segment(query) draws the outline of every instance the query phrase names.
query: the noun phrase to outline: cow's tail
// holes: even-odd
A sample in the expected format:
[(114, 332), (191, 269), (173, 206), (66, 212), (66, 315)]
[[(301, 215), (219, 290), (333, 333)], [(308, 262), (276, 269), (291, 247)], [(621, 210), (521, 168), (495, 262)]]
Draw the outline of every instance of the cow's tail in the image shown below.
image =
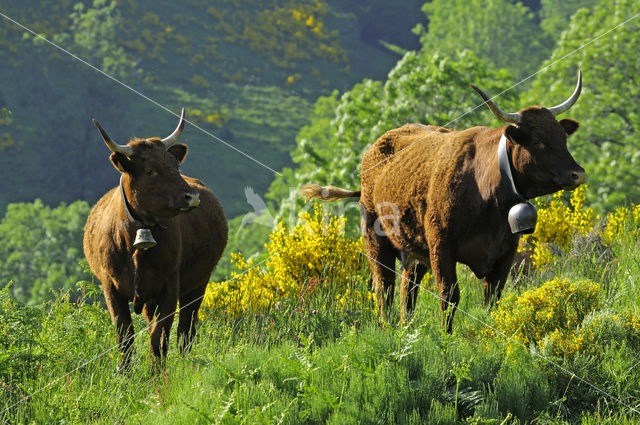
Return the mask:
[(318, 198), (325, 201), (334, 201), (346, 198), (359, 198), (361, 195), (361, 191), (351, 191), (333, 186), (321, 186), (317, 184), (307, 184), (301, 188), (301, 196), (308, 201), (314, 198)]

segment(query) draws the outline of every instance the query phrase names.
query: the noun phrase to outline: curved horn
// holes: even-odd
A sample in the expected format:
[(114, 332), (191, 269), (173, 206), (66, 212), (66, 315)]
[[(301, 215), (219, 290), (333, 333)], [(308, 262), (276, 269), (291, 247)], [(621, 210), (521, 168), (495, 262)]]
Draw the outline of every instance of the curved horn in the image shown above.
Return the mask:
[(165, 138), (161, 140), (165, 145), (167, 149), (168, 148), (178, 141), (181, 135), (184, 128), (185, 122), (185, 110), (183, 107), (182, 109), (179, 123), (175, 131)]
[(99, 131), (104, 141), (111, 151), (115, 153), (120, 153), (130, 158), (133, 154), (133, 150), (130, 146), (126, 145), (121, 145), (113, 141), (106, 132), (94, 118), (92, 121)]
[(518, 113), (509, 113), (505, 112), (498, 107), (484, 92), (472, 84), (470, 86), (482, 97), (486, 104), (494, 115), (495, 116), (502, 121), (517, 124), (521, 123), (521, 115)]
[(556, 116), (564, 112), (570, 108), (578, 99), (580, 95), (582, 87), (582, 75), (581, 70), (579, 70), (578, 77), (578, 81), (575, 89), (573, 93), (567, 100), (560, 104), (556, 106), (547, 109), (555, 116)]

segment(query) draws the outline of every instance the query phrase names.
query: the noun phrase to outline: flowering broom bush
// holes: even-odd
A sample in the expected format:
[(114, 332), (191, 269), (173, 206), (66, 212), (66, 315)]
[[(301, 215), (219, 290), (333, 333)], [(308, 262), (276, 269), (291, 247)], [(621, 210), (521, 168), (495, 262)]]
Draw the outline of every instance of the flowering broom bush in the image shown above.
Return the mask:
[(577, 235), (587, 236), (597, 225), (599, 218), (593, 209), (585, 206), (586, 186), (582, 185), (574, 191), (570, 199), (570, 206), (562, 200), (564, 192), (558, 192), (551, 196), (550, 200), (538, 205), (538, 219), (534, 233), (523, 236), (520, 251), (530, 250), (535, 267), (541, 270), (546, 268), (554, 260), (552, 246), (567, 252), (571, 247), (573, 238)]
[(604, 311), (594, 311), (585, 317), (580, 327), (567, 333), (557, 329), (548, 336), (542, 344), (545, 353), (567, 357), (580, 353), (596, 357), (602, 354), (605, 346), (612, 343), (617, 344), (627, 341), (632, 347), (637, 347), (640, 340), (640, 315), (630, 311), (625, 311), (621, 313), (612, 313)]
[(565, 279), (554, 279), (535, 289), (526, 292), (519, 296), (511, 295), (499, 301), (497, 310), (491, 313), (496, 323), (494, 329), (487, 330), (487, 335), (494, 335), (497, 331), (510, 337), (518, 344), (522, 344), (528, 347), (537, 347), (546, 355), (565, 357), (572, 357), (579, 353), (596, 357), (602, 354), (606, 345), (628, 342), (632, 346), (637, 347), (640, 342), (640, 314), (627, 310), (619, 312), (599, 311), (601, 288), (596, 284), (589, 281), (572, 282)]
[(497, 302), (498, 308), (491, 313), (496, 323), (496, 330), (529, 347), (536, 346), (543, 349), (550, 344), (553, 348), (553, 354), (560, 355), (570, 355), (582, 349), (583, 336), (578, 332), (586, 316), (600, 306), (600, 287), (595, 283), (588, 281), (571, 282), (565, 279), (557, 278), (547, 282), (538, 288), (527, 291), (520, 296), (510, 295)]
[(573, 192), (568, 205), (563, 201), (564, 192), (559, 192), (553, 195), (549, 199), (538, 204), (538, 220), (535, 231), (531, 234), (523, 236), (519, 249), (520, 252), (528, 252), (535, 267), (540, 270), (547, 269), (554, 259), (554, 253), (560, 251), (566, 253), (571, 250), (572, 244), (577, 237), (588, 238), (590, 235), (601, 240), (603, 244), (609, 247), (618, 244), (626, 237), (640, 238), (640, 204), (627, 207), (620, 207), (601, 220), (592, 208), (584, 205), (587, 187), (583, 184)]
[(620, 207), (606, 217), (606, 223), (602, 232), (602, 237), (605, 242), (610, 245), (613, 245), (625, 238), (625, 235), (629, 235), (636, 239), (640, 237), (640, 204), (629, 207)]
[(232, 262), (237, 270), (231, 274), (231, 278), (222, 282), (211, 282), (207, 289), (199, 317), (204, 318), (212, 311), (220, 311), (233, 317), (245, 313), (260, 313), (274, 307), (278, 308), (289, 299), (300, 307), (315, 294), (322, 293), (325, 298), (322, 302), (342, 308), (369, 308), (373, 298), (365, 283), (368, 277), (366, 269), (362, 240), (351, 240), (344, 235), (345, 217), (324, 216), (320, 206), (316, 204), (312, 213), (305, 212), (300, 215), (300, 223), (290, 230), (280, 221), (269, 237), (269, 242), (265, 245), (268, 255), (263, 265), (257, 265), (250, 259), (246, 259), (240, 254), (232, 254)]

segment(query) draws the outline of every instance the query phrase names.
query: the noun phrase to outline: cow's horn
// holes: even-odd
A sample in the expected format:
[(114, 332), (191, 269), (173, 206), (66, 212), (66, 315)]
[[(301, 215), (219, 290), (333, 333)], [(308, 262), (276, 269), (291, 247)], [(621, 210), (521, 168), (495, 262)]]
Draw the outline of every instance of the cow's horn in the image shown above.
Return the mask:
[(484, 92), (477, 87), (472, 84), (470, 86), (482, 97), (486, 104), (494, 115), (495, 116), (502, 121), (517, 124), (521, 123), (521, 115), (518, 113), (509, 113), (505, 112), (498, 107)]
[(580, 95), (582, 86), (582, 75), (581, 70), (579, 70), (578, 77), (578, 81), (575, 89), (572, 95), (564, 102), (558, 105), (547, 109), (555, 116), (556, 116), (564, 112), (570, 108), (578, 99)]
[(184, 128), (185, 122), (185, 110), (183, 107), (182, 109), (179, 123), (175, 131), (161, 141), (166, 145), (166, 148), (168, 148), (178, 141), (181, 135)]
[(130, 146), (126, 145), (121, 145), (113, 141), (106, 132), (96, 120), (92, 118), (92, 121), (99, 131), (104, 141), (111, 151), (115, 153), (120, 153), (130, 158), (133, 154), (133, 150)]

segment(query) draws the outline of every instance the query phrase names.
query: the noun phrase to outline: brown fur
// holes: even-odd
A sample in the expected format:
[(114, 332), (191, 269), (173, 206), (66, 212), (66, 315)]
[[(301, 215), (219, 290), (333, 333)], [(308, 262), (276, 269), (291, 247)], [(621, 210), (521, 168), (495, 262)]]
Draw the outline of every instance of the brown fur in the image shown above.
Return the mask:
[[(154, 358), (163, 358), (167, 351), (169, 334), (178, 300), (180, 304), (178, 331), (178, 342), (181, 349), (188, 349), (194, 337), (198, 311), (208, 280), (226, 245), (228, 230), (223, 208), (211, 191), (201, 181), (180, 174), (178, 168), (187, 153), (186, 145), (175, 145), (167, 150), (158, 138), (134, 140), (128, 144), (135, 150), (130, 158), (113, 152), (110, 159), (123, 176), (123, 187), (134, 218), (149, 223), (158, 223), (151, 230), (158, 245), (147, 250), (137, 250), (132, 247), (138, 227), (127, 218), (118, 186), (113, 188), (100, 199), (88, 217), (84, 235), (84, 252), (92, 271), (101, 282), (108, 309), (116, 328), (125, 367), (129, 362), (134, 332), (128, 303), (133, 301), (136, 312), (142, 311), (150, 326), (150, 348)], [(180, 210), (185, 207), (185, 193), (199, 193), (200, 205), (187, 213)]]
[(460, 131), (418, 124), (408, 124), (385, 133), (366, 152), (362, 161), (361, 191), (362, 231), (372, 270), (377, 303), (384, 323), (386, 310), (393, 302), (396, 258), (402, 259), (404, 267), (401, 280), (402, 316), (412, 311), (415, 305), (419, 283), (428, 269), (432, 270), (440, 291), (443, 318), (447, 331), (451, 333), (453, 316), (460, 297), (456, 273), (456, 262), (464, 263), (480, 278), (484, 279), (484, 295), (487, 303), (499, 298), (516, 252), (519, 236), (511, 233), (507, 220), (508, 211), (514, 204), (500, 175), (497, 158), (498, 141), (504, 132), (508, 138), (507, 145), (516, 187), (527, 199), (564, 189), (573, 189), (584, 180), (584, 171), (574, 160), (567, 149), (566, 140), (579, 126), (573, 119), (557, 121), (546, 108), (531, 107), (520, 111), (523, 120), (517, 127), (509, 125), (499, 128), (475, 127)]

